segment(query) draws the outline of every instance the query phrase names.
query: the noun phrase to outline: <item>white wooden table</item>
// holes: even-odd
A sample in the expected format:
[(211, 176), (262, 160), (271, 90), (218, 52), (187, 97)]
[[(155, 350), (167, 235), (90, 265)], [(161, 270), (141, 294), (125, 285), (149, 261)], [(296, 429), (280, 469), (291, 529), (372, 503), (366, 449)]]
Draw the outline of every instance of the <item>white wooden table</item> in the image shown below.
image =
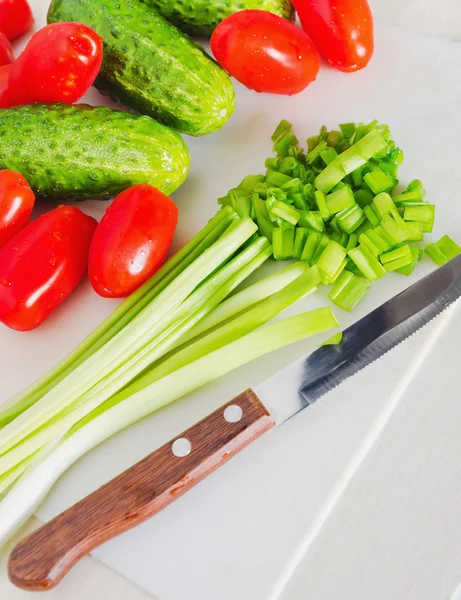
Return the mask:
[[(442, 600), (451, 596), (441, 595), (440, 590), (454, 589), (461, 580), (461, 555), (450, 556), (451, 544), (460, 535), (461, 517), (456, 496), (437, 486), (438, 475), (452, 473), (456, 478), (461, 446), (455, 446), (443, 456), (437, 451), (435, 441), (439, 432), (459, 424), (448, 412), (442, 411), (437, 419), (427, 418), (410, 437), (407, 432), (412, 420), (406, 403), (388, 425), (376, 450), (361, 464), (344, 493), (342, 503), (330, 513), (327, 523), (306, 554), (300, 549), (299, 562), (281, 596), (287, 600), (297, 600), (308, 596), (316, 600), (333, 600), (342, 589), (345, 600), (371, 600), (364, 592), (374, 580), (377, 586), (372, 600)], [(371, 0), (376, 20), (418, 31), (423, 34), (461, 41), (461, 3), (457, 0)], [(94, 559), (88, 558), (81, 562), (58, 588), (46, 596), (51, 600), (145, 600), (151, 597)], [(438, 544), (440, 560), (432, 562), (416, 580), (408, 580), (412, 560), (419, 558), (408, 555), (406, 540), (415, 535), (419, 538), (420, 558), (428, 544)], [(5, 567), (8, 547), (0, 555), (0, 599), (19, 600), (30, 598), (30, 594), (14, 588), (7, 580)], [(418, 396), (423, 414), (429, 417), (435, 392), (431, 387), (436, 377), (436, 365), (433, 373), (428, 373), (420, 388), (411, 393)], [(426, 502), (419, 502), (420, 510), (430, 508), (429, 516), (446, 526), (435, 532), (428, 519), (427, 530), (415, 531), (414, 501), (422, 496)], [(461, 333), (459, 326), (458, 337), (451, 331), (449, 340), (439, 343), (440, 361), (453, 359), (453, 346)], [(409, 590), (405, 597), (392, 597), (392, 590), (397, 580)], [(445, 394), (456, 388), (457, 376), (456, 370), (453, 379), (445, 382)], [(400, 456), (404, 456), (402, 467), (396, 474), (392, 467)], [(380, 558), (386, 561), (387, 579), (380, 580), (384, 572)], [(435, 485), (429, 489), (427, 485), (428, 473)], [(27, 529), (38, 525), (35, 520)]]

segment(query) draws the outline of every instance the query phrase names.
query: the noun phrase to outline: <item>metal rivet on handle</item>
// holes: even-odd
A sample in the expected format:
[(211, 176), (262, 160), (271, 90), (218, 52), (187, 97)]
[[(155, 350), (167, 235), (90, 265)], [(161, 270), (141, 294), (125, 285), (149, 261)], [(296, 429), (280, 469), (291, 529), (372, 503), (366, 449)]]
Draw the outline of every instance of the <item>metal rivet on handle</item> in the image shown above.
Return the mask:
[(179, 438), (173, 442), (172, 447), (172, 451), (175, 456), (180, 457), (184, 457), (190, 454), (192, 447), (191, 443), (188, 439), (184, 438)]
[(236, 405), (231, 405), (227, 407), (226, 408), (224, 412), (224, 417), (227, 422), (231, 423), (235, 423), (241, 420), (243, 415), (243, 412), (240, 406)]

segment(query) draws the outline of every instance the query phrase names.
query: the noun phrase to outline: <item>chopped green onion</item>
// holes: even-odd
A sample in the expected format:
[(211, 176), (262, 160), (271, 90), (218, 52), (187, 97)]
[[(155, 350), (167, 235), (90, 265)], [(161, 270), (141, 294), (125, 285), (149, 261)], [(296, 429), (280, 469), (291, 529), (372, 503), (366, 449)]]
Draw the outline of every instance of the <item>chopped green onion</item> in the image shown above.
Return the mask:
[(333, 282), (344, 268), (347, 262), (346, 260), (346, 251), (341, 245), (334, 241), (329, 241), (319, 258), (316, 264), (320, 272), (324, 277), (327, 283)]
[(267, 183), (273, 186), (281, 188), (282, 184), (289, 182), (292, 178), (288, 175), (272, 170), (268, 170), (266, 174), (266, 183)]
[(271, 209), (272, 214), (277, 216), (282, 219), (294, 226), (298, 223), (300, 216), (300, 212), (286, 203), (285, 202), (277, 201)]
[(393, 271), (399, 269), (408, 265), (412, 264), (414, 260), (413, 255), (411, 249), (408, 245), (404, 245), (396, 249), (382, 254), (380, 257), (381, 262), (384, 266), (387, 271)]
[(370, 251), (367, 247), (361, 244), (361, 245), (349, 251), (348, 255), (352, 260), (363, 275), (370, 281), (374, 281), (386, 274), (386, 271), (382, 265)]
[(362, 208), (372, 203), (374, 197), (371, 191), (367, 189), (363, 188), (354, 192), (354, 195), (356, 203)]
[(370, 283), (365, 278), (346, 271), (341, 274), (334, 285), (328, 297), (338, 306), (344, 310), (351, 312), (366, 294), (370, 288)]
[(380, 221), (380, 220), (372, 206), (373, 205), (368, 205), (363, 208), (363, 209), (365, 216), (372, 227), (375, 227), (379, 225)]
[(282, 138), (289, 132), (292, 130), (292, 124), (289, 122), (285, 120), (281, 120), (276, 129), (271, 137), (271, 139), (274, 143), (274, 144)]
[(446, 264), (450, 260), (461, 254), (461, 247), (457, 244), (447, 235), (445, 235), (435, 243), (430, 243), (425, 249), (425, 253), (439, 266)]
[(373, 206), (377, 213), (381, 219), (384, 215), (391, 213), (395, 209), (395, 205), (390, 195), (386, 192), (382, 192), (375, 196), (373, 202)]
[(357, 229), (365, 220), (365, 216), (363, 211), (358, 205), (354, 204), (354, 205), (342, 211), (336, 215), (338, 222), (339, 227), (344, 233), (350, 234), (357, 230)]
[(329, 209), (326, 202), (326, 197), (324, 193), (319, 190), (315, 191), (315, 200), (321, 216), (324, 221), (327, 221), (331, 216)]
[(326, 194), (347, 175), (358, 168), (364, 165), (368, 160), (381, 151), (385, 150), (387, 146), (387, 142), (377, 129), (373, 129), (347, 150), (338, 155), (315, 179), (315, 184), (317, 188)]
[(364, 175), (364, 180), (374, 194), (379, 194), (393, 189), (397, 183), (396, 179), (380, 170), (376, 170), (371, 172)]
[(321, 240), (324, 236), (320, 233), (314, 232), (310, 232), (307, 237), (306, 243), (301, 256), (301, 261), (306, 262), (309, 264), (313, 264), (313, 258), (319, 245)]
[(386, 239), (391, 240), (391, 246), (393, 246), (404, 241), (407, 235), (406, 229), (400, 226), (391, 215), (386, 215), (382, 218), (381, 225), (386, 235)]
[(297, 227), (295, 231), (295, 238), (293, 250), (293, 258), (300, 259), (305, 246), (309, 230), (306, 228), (301, 227)]
[(274, 259), (279, 260), (286, 260), (293, 257), (294, 245), (295, 231), (294, 227), (283, 229), (277, 226), (273, 231), (272, 242)]
[(311, 211), (307, 212), (301, 212), (299, 221), (299, 225), (303, 227), (308, 227), (318, 232), (323, 232), (325, 229), (325, 225), (323, 220), (319, 211)]
[(326, 148), (328, 149), (323, 150), (320, 152), (320, 156), (327, 167), (338, 155), (338, 154), (334, 148), (330, 147)]
[(349, 186), (343, 186), (337, 190), (332, 192), (325, 197), (327, 211), (331, 214), (335, 214), (340, 212), (345, 209), (355, 205), (355, 200), (353, 192)]
[(412, 247), (410, 248), (413, 258), (413, 262), (407, 265), (395, 270), (399, 273), (408, 276), (412, 273), (417, 264), (420, 260), (422, 256), (423, 252), (422, 250), (417, 248)]

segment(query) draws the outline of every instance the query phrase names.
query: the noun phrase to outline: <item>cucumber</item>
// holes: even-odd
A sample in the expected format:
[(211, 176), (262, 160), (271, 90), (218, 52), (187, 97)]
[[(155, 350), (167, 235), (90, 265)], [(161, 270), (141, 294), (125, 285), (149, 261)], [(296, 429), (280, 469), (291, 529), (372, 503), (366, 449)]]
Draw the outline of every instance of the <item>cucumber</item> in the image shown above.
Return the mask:
[(190, 0), (186, 2), (182, 0), (141, 0), (147, 5), (157, 10), (160, 14), (182, 30), (190, 34), (210, 36), (217, 25), (226, 17), (236, 12), (247, 9), (265, 10), (285, 18), (290, 21), (294, 21), (294, 8), (289, 0)]
[(235, 93), (232, 82), (226, 72), (195, 43), (151, 8), (138, 0), (53, 0), (48, 13), (48, 22), (67, 21), (78, 21), (93, 27), (104, 40), (104, 56), (101, 70), (95, 84), (98, 89), (115, 100), (140, 113), (148, 115), (182, 132), (197, 136), (220, 130), (235, 109)]
[(103, 107), (92, 107), (85, 105), (54, 104), (50, 105), (36, 104), (0, 110), (0, 169), (9, 169), (20, 172), (26, 179), (38, 197), (55, 201), (80, 200), (90, 198), (107, 199), (135, 184), (148, 183), (169, 194), (181, 185), (187, 176), (189, 165), (189, 152), (184, 142), (178, 134), (147, 116), (140, 116)]

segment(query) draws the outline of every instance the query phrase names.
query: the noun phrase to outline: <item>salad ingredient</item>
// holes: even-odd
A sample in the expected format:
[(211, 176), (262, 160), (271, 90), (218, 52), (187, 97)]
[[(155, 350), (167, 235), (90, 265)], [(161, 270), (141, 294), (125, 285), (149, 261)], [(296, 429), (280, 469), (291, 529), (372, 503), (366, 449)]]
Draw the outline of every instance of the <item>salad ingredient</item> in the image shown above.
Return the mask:
[(103, 107), (92, 107), (85, 105), (54, 104), (50, 105), (36, 104), (0, 110), (0, 167), (17, 171), (25, 177), (38, 197), (54, 201), (63, 201), (90, 198), (107, 199), (138, 183), (147, 183), (156, 187), (165, 193), (171, 193), (183, 183), (188, 173), (189, 155), (186, 145), (177, 133), (146, 116), (140, 117), (136, 115)]
[(258, 92), (265, 92), (292, 95), (300, 92), (316, 79), (320, 66), (319, 55), (307, 34), (285, 19), (266, 11), (256, 10), (245, 10), (230, 15), (217, 26), (211, 38), (211, 49), (219, 64), (245, 86)]
[(351, 312), (368, 292), (371, 284), (364, 278), (353, 273), (345, 271), (340, 276), (335, 283), (328, 297), (338, 306), (344, 310)]
[(122, 303), (89, 335), (66, 357), (48, 372), (27, 388), (0, 406), (0, 427), (6, 425), (42, 397), (69, 374), (76, 367), (81, 364), (115, 336), (137, 315), (151, 302), (176, 278), (204, 252), (214, 244), (238, 217), (234, 211), (228, 207), (220, 210), (199, 233), (194, 236), (189, 242), (160, 267), (158, 271)]
[(435, 243), (431, 243), (425, 248), (425, 252), (438, 266), (442, 266), (452, 259), (461, 254), (461, 247), (447, 235), (446, 234)]
[(108, 208), (97, 228), (92, 241), (89, 258), (89, 275), (92, 286), (99, 295), (106, 297), (126, 297), (152, 276), (163, 263), (172, 241), (178, 218), (178, 209), (170, 198), (152, 186), (140, 184), (132, 187), (119, 194)]
[(60, 206), (54, 210), (36, 219), (19, 232), (0, 249), (0, 321), (9, 327), (21, 331), (27, 331), (33, 329), (42, 323), (57, 306), (65, 300), (81, 280), (87, 269), (88, 254), (92, 236), (96, 227), (96, 221), (75, 207)]
[(356, 71), (365, 67), (371, 59), (374, 50), (373, 17), (367, 0), (292, 0), (304, 29), (312, 39), (320, 55), (335, 68), (347, 72)]
[[(279, 260), (298, 259), (312, 266), (318, 265), (323, 284), (335, 283), (340, 280), (330, 299), (346, 310), (352, 310), (368, 289), (364, 282), (342, 275), (349, 272), (373, 282), (392, 270), (403, 275), (410, 275), (421, 258), (421, 251), (411, 246), (410, 242), (421, 241), (424, 234), (433, 228), (436, 207), (425, 200), (425, 191), (420, 180), (413, 180), (406, 190), (392, 197), (389, 192), (393, 191), (398, 182), (398, 167), (403, 159), (403, 153), (395, 144), (386, 125), (345, 123), (340, 125), (338, 130), (329, 131), (322, 126), (319, 135), (308, 138), (307, 153), (301, 148), (289, 122), (282, 120), (272, 136), (277, 157), (266, 159), (266, 174), (248, 176), (218, 202), (231, 207), (239, 214), (252, 216), (258, 224), (259, 232), (272, 241), (274, 259)], [(343, 300), (352, 288), (352, 299), (357, 291), (357, 300)], [(342, 285), (346, 286), (342, 297)]]
[(272, 250), (266, 238), (259, 238), (236, 255), (237, 250), (256, 232), (257, 226), (249, 219), (239, 219), (227, 229), (225, 233), (167, 286), (116, 335), (73, 370), (32, 406), (3, 428), (0, 435), (0, 452), (5, 452), (51, 419), (77, 402), (81, 405), (85, 403), (93, 410), (140, 374), (151, 364), (165, 354), (176, 340), (180, 338), (221, 301), (262, 262), (255, 260), (263, 253), (262, 261), (266, 260)]
[(323, 308), (298, 315), (250, 332), (155, 381), (127, 398), (116, 403), (109, 403), (89, 420), (82, 420), (60, 440), (38, 453), (34, 461), (0, 503), (0, 545), (4, 544), (33, 513), (60, 476), (64, 472), (83, 455), (113, 435), (151, 413), (209, 382), (254, 359), (293, 343), (336, 327), (338, 323), (329, 308)]
[(6, 170), (0, 170), (0, 248), (17, 233), (26, 226), (29, 221), (35, 201), (35, 196), (24, 177), (17, 172)]
[(9, 95), (10, 106), (20, 104), (64, 102), (71, 104), (79, 100), (93, 83), (99, 71), (102, 60), (102, 39), (88, 26), (78, 23), (59, 23), (44, 27), (32, 36), (25, 49), (14, 64), (11, 70), (9, 85)]
[(192, 0), (185, 5), (179, 0), (174, 1), (168, 0), (143, 0), (148, 6), (153, 8), (160, 14), (183, 31), (196, 35), (210, 36), (221, 21), (230, 15), (239, 11), (247, 9), (268, 11), (290, 21), (294, 21), (294, 10), (290, 0)]
[(127, 0), (117, 4), (111, 0), (52, 0), (48, 15), (48, 22), (77, 21), (90, 26), (104, 39), (104, 53), (101, 71), (95, 83), (102, 92), (132, 109), (150, 116), (175, 129), (193, 135), (204, 135), (221, 129), (233, 112), (235, 105), (235, 92), (230, 78), (204, 51), (184, 34), (145, 4), (137, 0)]
[(8, 104), (7, 92), (9, 85), (9, 78), (11, 70), (12, 64), (8, 64), (6, 65), (0, 66), (0, 108), (3, 108), (9, 105)]
[(28, 3), (27, 0), (0, 0), (0, 30), (12, 41), (29, 30), (34, 22), (32, 12)]
[(14, 61), (13, 50), (11, 43), (5, 34), (0, 30), (0, 66), (6, 65), (11, 63)]

